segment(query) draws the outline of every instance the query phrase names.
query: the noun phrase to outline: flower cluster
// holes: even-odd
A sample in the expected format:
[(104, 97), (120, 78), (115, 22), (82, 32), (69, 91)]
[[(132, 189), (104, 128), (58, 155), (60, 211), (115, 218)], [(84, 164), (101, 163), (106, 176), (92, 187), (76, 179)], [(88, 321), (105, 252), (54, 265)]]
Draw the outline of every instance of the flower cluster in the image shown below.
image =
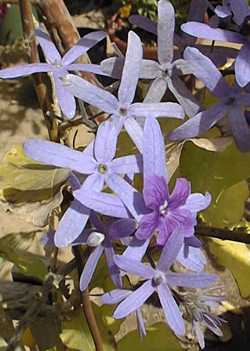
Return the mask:
[[(54, 80), (56, 93), (63, 115), (67, 118), (74, 118), (76, 110), (76, 98), (95, 107), (108, 116), (98, 127), (95, 139), (82, 152), (54, 142), (39, 140), (28, 140), (24, 146), (25, 153), (34, 160), (50, 165), (69, 169), (74, 199), (62, 217), (54, 235), (54, 244), (58, 247), (81, 245), (88, 247), (90, 252), (80, 279), (80, 287), (83, 291), (90, 286), (95, 269), (101, 256), (105, 256), (110, 276), (116, 288), (104, 294), (101, 301), (106, 304), (118, 304), (114, 312), (114, 318), (124, 318), (132, 313), (136, 314), (139, 332), (143, 337), (146, 333), (141, 307), (152, 294), (157, 294), (168, 325), (177, 336), (185, 336), (185, 324), (182, 303), (186, 306), (186, 314), (191, 315), (193, 330), (201, 347), (205, 347), (201, 324), (206, 325), (219, 336), (221, 320), (211, 314), (209, 307), (209, 297), (183, 303), (182, 292), (187, 292), (190, 297), (197, 289), (209, 288), (218, 278), (214, 275), (203, 272), (207, 260), (201, 249), (202, 244), (195, 234), (198, 213), (208, 207), (211, 201), (211, 194), (191, 193), (191, 183), (186, 178), (177, 178), (175, 186), (171, 189), (166, 160), (164, 139), (158, 118), (174, 118), (182, 120), (186, 115), (189, 119), (168, 135), (169, 139), (177, 141), (195, 137), (206, 132), (227, 115), (231, 133), (241, 151), (250, 151), (250, 130), (246, 117), (250, 102), (250, 64), (248, 58), (250, 51), (250, 42), (244, 32), (250, 10), (244, 1), (223, 1), (222, 5), (215, 8), (207, 1), (205, 6), (213, 10), (217, 25), (229, 18), (234, 21), (234, 32), (217, 28), (198, 22), (188, 22), (182, 26), (183, 31), (191, 35), (211, 40), (228, 41), (243, 44), (235, 61), (236, 84), (232, 87), (227, 83), (218, 67), (214, 56), (207, 57), (196, 47), (185, 46), (185, 37), (175, 35), (175, 12), (170, 0), (159, 0), (157, 25), (139, 16), (131, 18), (131, 22), (157, 35), (157, 60), (147, 60), (143, 58), (143, 47), (139, 36), (133, 31), (129, 31), (127, 50), (124, 57), (106, 59), (99, 65), (73, 63), (76, 59), (105, 37), (105, 33), (100, 31), (86, 35), (61, 58), (56, 48), (45, 33), (39, 28), (36, 32), (37, 40), (44, 53), (47, 63), (17, 66), (0, 71), (0, 78), (14, 78), (38, 72), (50, 72)], [(219, 100), (206, 110), (198, 103), (182, 77), (187, 74), (200, 80)], [(120, 79), (117, 95), (90, 83), (78, 75), (78, 71), (87, 71)], [(124, 128), (139, 153), (120, 157), (116, 155), (119, 134)], [(151, 81), (143, 102), (135, 101), (136, 90), (140, 79)], [(133, 275), (138, 277), (137, 285), (124, 286), (123, 275)], [(136, 174), (141, 175), (143, 190), (139, 191), (134, 178)], [(177, 102), (165, 102), (164, 96), (170, 91)]]

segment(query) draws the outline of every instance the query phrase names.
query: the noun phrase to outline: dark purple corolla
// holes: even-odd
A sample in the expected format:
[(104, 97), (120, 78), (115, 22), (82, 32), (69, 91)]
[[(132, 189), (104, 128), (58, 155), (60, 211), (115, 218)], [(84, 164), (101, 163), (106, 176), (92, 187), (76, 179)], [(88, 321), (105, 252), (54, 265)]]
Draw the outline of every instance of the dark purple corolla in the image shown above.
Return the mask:
[(227, 115), (231, 130), (237, 144), (241, 151), (250, 151), (250, 128), (247, 122), (245, 111), (250, 105), (250, 94), (238, 86), (231, 87), (227, 84), (222, 75), (210, 59), (205, 56), (195, 48), (187, 48), (185, 51), (185, 58), (190, 61), (190, 66), (192, 65), (193, 74), (204, 83), (207, 88), (219, 99), (218, 103), (209, 107), (206, 111), (202, 111), (169, 134), (169, 138), (172, 140), (187, 139), (197, 136), (207, 131), (216, 124), (216, 123)]
[(80, 278), (80, 289), (85, 290), (88, 286), (91, 280), (99, 260), (103, 253), (105, 254), (106, 260), (112, 280), (117, 287), (122, 287), (122, 281), (120, 271), (114, 261), (115, 252), (112, 245), (112, 240), (119, 240), (133, 234), (135, 230), (135, 222), (131, 219), (123, 219), (107, 224), (100, 221), (96, 214), (93, 211), (90, 216), (90, 221), (92, 225), (92, 229), (85, 230), (72, 244), (75, 245), (87, 245), (94, 248), (86, 262)]
[(73, 63), (77, 59), (100, 41), (105, 38), (106, 33), (102, 31), (98, 31), (87, 34), (82, 38), (78, 42), (76, 45), (66, 52), (66, 53), (62, 58), (54, 44), (46, 33), (38, 28), (35, 32), (37, 40), (43, 51), (47, 63), (26, 64), (0, 70), (0, 78), (7, 79), (30, 75), (31, 74), (41, 72), (51, 72), (54, 79), (55, 92), (62, 111), (65, 116), (70, 119), (74, 117), (76, 109), (75, 97), (66, 89), (64, 87), (61, 81), (61, 78), (68, 74), (68, 71), (87, 71), (104, 75), (103, 71), (99, 68), (99, 65), (89, 64), (83, 64)]
[(179, 336), (183, 336), (185, 333), (185, 327), (183, 319), (177, 303), (172, 294), (171, 289), (176, 287), (195, 288), (207, 288), (217, 280), (217, 276), (206, 273), (173, 273), (170, 269), (176, 258), (181, 248), (183, 240), (182, 236), (180, 232), (176, 232), (169, 239), (163, 249), (157, 265), (155, 269), (150, 266), (123, 256), (115, 256), (115, 262), (120, 269), (124, 272), (138, 276), (144, 280), (141, 286), (138, 288), (120, 303), (114, 312), (113, 316), (117, 319), (123, 318), (127, 316), (131, 313), (138, 310), (151, 295), (156, 292), (158, 296), (163, 309), (166, 320), (172, 330)]
[(170, 195), (168, 188), (168, 180), (166, 168), (165, 150), (164, 141), (159, 124), (156, 120), (148, 119), (145, 124), (144, 130), (143, 157), (143, 174), (144, 178), (143, 193), (143, 197), (147, 208), (150, 212), (142, 216), (139, 222), (139, 227), (136, 233), (136, 237), (141, 240), (147, 239), (155, 232), (157, 232), (157, 244), (164, 245), (172, 233), (180, 226), (185, 237), (191, 237), (194, 233), (194, 228), (196, 221), (197, 212), (201, 211), (209, 206), (211, 199), (209, 194), (204, 195), (197, 193), (191, 194), (191, 184), (184, 178), (177, 179), (176, 186)]
[(132, 103), (134, 99), (139, 76), (142, 59), (142, 45), (139, 37), (134, 32), (130, 31), (128, 38), (128, 45), (120, 85), (118, 91), (118, 98), (106, 91), (91, 84), (79, 77), (74, 75), (68, 75), (64, 80), (65, 87), (70, 93), (88, 103), (111, 115), (110, 119), (119, 133), (123, 126), (139, 150), (142, 151), (142, 140), (143, 132), (141, 127), (135, 119), (137, 117), (173, 117), (183, 119), (184, 115), (183, 109), (179, 104), (170, 102), (162, 103)]
[[(100, 192), (106, 183), (112, 190), (122, 193), (130, 185), (122, 178), (126, 174), (132, 174), (141, 172), (140, 162), (140, 156), (129, 155), (123, 157), (115, 158), (117, 138), (117, 131), (110, 121), (106, 121), (99, 126), (95, 140), (82, 152), (70, 149), (71, 148), (55, 143), (42, 140), (29, 140), (24, 145), (24, 149), (27, 155), (33, 159), (40, 162), (58, 167), (68, 168), (70, 170), (87, 176), (83, 184), (78, 183), (75, 187), (76, 189), (77, 197), (64, 214), (59, 223), (55, 236), (55, 244), (59, 247), (66, 246), (79, 236), (86, 224), (91, 210), (82, 204), (86, 191), (93, 191)], [(119, 181), (120, 188), (113, 188), (113, 183)]]

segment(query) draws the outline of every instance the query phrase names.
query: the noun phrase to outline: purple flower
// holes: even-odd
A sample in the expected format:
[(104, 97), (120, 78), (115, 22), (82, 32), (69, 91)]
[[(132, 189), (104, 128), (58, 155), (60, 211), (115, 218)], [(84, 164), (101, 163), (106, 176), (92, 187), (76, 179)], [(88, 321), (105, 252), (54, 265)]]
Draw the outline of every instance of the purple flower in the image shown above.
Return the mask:
[(62, 57), (61, 56), (54, 44), (50, 39), (47, 34), (40, 29), (35, 30), (36, 37), (44, 53), (47, 63), (26, 64), (0, 70), (0, 78), (6, 79), (19, 77), (41, 72), (51, 72), (54, 79), (56, 93), (60, 107), (65, 116), (70, 119), (74, 117), (76, 108), (75, 97), (66, 89), (65, 89), (61, 81), (61, 78), (68, 74), (68, 71), (87, 71), (105, 75), (98, 65), (90, 64), (74, 64), (73, 62), (82, 55), (86, 53), (90, 48), (94, 46), (100, 41), (105, 38), (106, 33), (102, 31), (93, 32), (86, 35), (78, 41), (78, 43), (73, 47)]
[[(159, 0), (158, 5), (157, 41), (158, 43), (157, 49), (158, 57), (158, 62), (151, 60), (143, 60), (140, 69), (140, 78), (145, 79), (153, 79), (144, 101), (147, 103), (155, 103), (161, 101), (167, 89), (171, 91), (183, 108), (186, 113), (190, 116), (195, 115), (199, 109), (199, 105), (185, 85), (183, 81), (179, 77), (179, 70), (185, 67), (185, 71), (184, 74), (186, 74), (187, 64), (182, 59), (174, 60), (174, 43), (175, 17), (175, 12), (171, 3), (166, 0)], [(117, 66), (122, 65), (121, 59), (112, 58), (102, 62), (101, 66), (105, 72), (111, 72), (117, 69)], [(153, 23), (150, 26), (151, 21), (141, 16), (132, 16), (131, 21), (135, 20), (137, 25), (152, 32)]]
[(196, 224), (196, 220), (197, 212), (206, 208), (210, 203), (211, 199), (209, 195), (204, 196), (201, 194), (191, 194), (191, 189), (190, 184), (186, 179), (182, 178), (177, 179), (175, 187), (172, 193), (169, 194), (167, 182), (163, 177), (153, 175), (145, 179), (143, 194), (147, 208), (151, 210), (150, 214), (145, 214), (139, 223), (139, 227), (136, 233), (136, 237), (141, 240), (144, 240), (150, 237), (154, 231), (158, 231), (157, 238), (157, 245), (164, 245), (172, 233), (180, 226), (186, 238), (194, 235), (194, 227)]
[(250, 81), (250, 65), (249, 61), (250, 49), (250, 42), (247, 36), (245, 36), (239, 33), (233, 32), (227, 30), (217, 29), (211, 27), (203, 23), (193, 22), (189, 22), (182, 25), (182, 30), (187, 33), (194, 36), (210, 40), (215, 40), (227, 42), (231, 42), (238, 43), (243, 45), (236, 59), (235, 64), (235, 74), (236, 80), (239, 86), (242, 87), (246, 86)]
[[(101, 299), (103, 304), (115, 304), (119, 303), (132, 294), (132, 290), (122, 289), (115, 289), (103, 295)], [(146, 336), (146, 331), (144, 322), (141, 310), (139, 307), (135, 312), (136, 316), (137, 326), (138, 331), (141, 338), (145, 336)]]
[(228, 116), (230, 126), (235, 140), (241, 151), (250, 151), (250, 129), (247, 122), (245, 114), (246, 108), (250, 106), (250, 94), (238, 87), (230, 87), (223, 78), (220, 72), (212, 62), (211, 60), (194, 48), (187, 48), (184, 54), (186, 59), (189, 60), (193, 68), (193, 74), (204, 83), (211, 92), (221, 100), (216, 104), (201, 112), (170, 133), (169, 137), (171, 140), (175, 140), (191, 138), (199, 135), (207, 131), (226, 115)]
[(115, 252), (112, 245), (112, 241), (121, 239), (129, 236), (134, 233), (135, 229), (135, 222), (131, 219), (122, 219), (114, 222), (108, 225), (101, 222), (93, 211), (89, 218), (94, 229), (89, 230), (85, 230), (73, 243), (73, 245), (82, 245), (84, 244), (94, 248), (85, 264), (83, 271), (80, 278), (80, 288), (82, 291), (87, 288), (91, 280), (98, 262), (103, 253), (105, 254), (106, 260), (109, 270), (111, 278), (114, 283), (117, 287), (122, 287), (122, 282), (119, 270), (114, 261)]
[(249, 16), (250, 12), (249, 7), (245, 0), (223, 0), (223, 5), (217, 5), (215, 9), (215, 12), (217, 16), (222, 18), (226, 18), (232, 15), (233, 15), (233, 19), (235, 23), (239, 25), (239, 26), (242, 25), (246, 17)]
[(183, 318), (176, 302), (171, 292), (171, 288), (175, 287), (196, 288), (204, 288), (209, 286), (218, 278), (214, 275), (203, 273), (173, 273), (170, 269), (175, 260), (178, 253), (182, 245), (183, 239), (180, 232), (178, 232), (171, 236), (164, 247), (157, 265), (155, 269), (150, 266), (122, 256), (115, 256), (115, 263), (124, 271), (131, 274), (137, 275), (145, 280), (142, 285), (120, 303), (113, 314), (115, 318), (120, 319), (139, 309), (148, 298), (156, 291), (158, 295), (165, 315), (166, 320), (170, 327), (177, 335), (181, 336), (185, 334), (185, 328)]
[(164, 245), (170, 236), (180, 225), (185, 237), (191, 237), (194, 233), (194, 227), (196, 224), (196, 218), (197, 212), (203, 210), (210, 204), (211, 198), (209, 194), (204, 195), (197, 193), (191, 195), (191, 188), (190, 184), (185, 178), (178, 178), (173, 192), (169, 195), (168, 184), (168, 179), (166, 173), (166, 166), (164, 140), (158, 122), (153, 119), (148, 119), (145, 124), (144, 132), (143, 155), (144, 184), (143, 189), (143, 197), (147, 208), (150, 212), (142, 216), (140, 221), (138, 230), (136, 232), (136, 237), (142, 241), (150, 237), (154, 231), (158, 231), (157, 240), (158, 245)]
[[(90, 213), (90, 209), (82, 204), (85, 197), (85, 192), (90, 190), (98, 192), (102, 190), (105, 184), (115, 191), (122, 192), (130, 185), (121, 177), (127, 173), (132, 174), (140, 172), (140, 156), (126, 156), (118, 158), (114, 158), (116, 150), (117, 133), (115, 128), (108, 120), (99, 126), (96, 138), (83, 152), (73, 150), (68, 147), (53, 142), (38, 140), (29, 140), (24, 145), (24, 150), (28, 156), (37, 161), (58, 167), (69, 168), (71, 171), (80, 173), (88, 176), (82, 185), (79, 183), (74, 192), (76, 198), (71, 204), (61, 219), (55, 235), (55, 242), (56, 246), (61, 247), (65, 246), (71, 242), (80, 235), (86, 224)], [(119, 182), (120, 187), (113, 189), (113, 183)]]
[(123, 126), (139, 150), (142, 151), (142, 138), (143, 132), (135, 117), (170, 117), (183, 118), (184, 116), (183, 110), (179, 104), (173, 103), (132, 103), (134, 98), (139, 76), (142, 58), (142, 46), (139, 38), (134, 32), (130, 31), (128, 38), (128, 46), (121, 80), (118, 92), (118, 98), (106, 91), (91, 84), (77, 76), (69, 74), (64, 80), (65, 87), (75, 96), (92, 105), (111, 115), (110, 119), (119, 132)]

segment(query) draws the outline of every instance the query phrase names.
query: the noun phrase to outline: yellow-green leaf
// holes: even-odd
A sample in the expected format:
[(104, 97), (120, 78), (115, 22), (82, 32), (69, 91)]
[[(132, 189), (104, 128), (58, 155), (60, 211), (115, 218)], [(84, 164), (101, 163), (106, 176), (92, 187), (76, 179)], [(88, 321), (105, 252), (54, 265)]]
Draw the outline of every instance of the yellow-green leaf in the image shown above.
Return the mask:
[(228, 268), (232, 273), (238, 285), (241, 294), (243, 298), (250, 298), (250, 279), (248, 279), (250, 270), (250, 245), (229, 241), (225, 241), (218, 239), (209, 239), (208, 243), (210, 252), (213, 254), (217, 262), (224, 267)]

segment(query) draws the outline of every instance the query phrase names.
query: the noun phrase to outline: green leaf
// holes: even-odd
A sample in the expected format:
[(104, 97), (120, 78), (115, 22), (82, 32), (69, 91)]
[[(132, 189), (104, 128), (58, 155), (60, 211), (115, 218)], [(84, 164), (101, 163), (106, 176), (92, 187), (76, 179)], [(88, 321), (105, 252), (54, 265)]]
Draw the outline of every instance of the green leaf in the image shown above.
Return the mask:
[(192, 192), (210, 192), (212, 196), (212, 204), (210, 208), (203, 212), (203, 217), (206, 222), (211, 225), (224, 227), (226, 225), (237, 225), (243, 214), (243, 208), (247, 195), (247, 190), (245, 180), (249, 177), (250, 171), (250, 154), (242, 154), (233, 143), (222, 152), (210, 152), (196, 147), (193, 143), (188, 142), (184, 145), (181, 157), (180, 170), (181, 174), (189, 179), (192, 184)]
[[(60, 336), (64, 344), (69, 348), (81, 351), (94, 351), (95, 347), (93, 342), (92, 337), (82, 310), (73, 312), (69, 320), (63, 322), (63, 330)], [(103, 346), (104, 351), (114, 351), (115, 349), (113, 345), (113, 339), (111, 335), (108, 335), (107, 331), (105, 327), (102, 323), (97, 309), (95, 315), (96, 315), (99, 328), (102, 334)]]
[(250, 298), (250, 280), (248, 279), (250, 268), (250, 245), (229, 241), (217, 239), (208, 239), (208, 245), (209, 249), (212, 254), (217, 262), (224, 267), (228, 268), (232, 273), (236, 281), (240, 291), (242, 298)]
[(0, 206), (6, 211), (11, 211), (22, 216), (26, 221), (29, 221), (38, 226), (42, 227), (47, 225), (49, 216), (52, 210), (60, 205), (63, 199), (61, 188), (68, 178), (69, 170), (52, 167), (35, 162), (27, 158), (24, 153), (21, 145), (16, 145), (6, 154), (0, 166)]
[(136, 331), (131, 332), (124, 336), (118, 344), (118, 351), (126, 351), (130, 350), (143, 351), (151, 350), (158, 351), (181, 351), (182, 349), (177, 339), (165, 323), (157, 323), (147, 329), (147, 334), (142, 340)]

